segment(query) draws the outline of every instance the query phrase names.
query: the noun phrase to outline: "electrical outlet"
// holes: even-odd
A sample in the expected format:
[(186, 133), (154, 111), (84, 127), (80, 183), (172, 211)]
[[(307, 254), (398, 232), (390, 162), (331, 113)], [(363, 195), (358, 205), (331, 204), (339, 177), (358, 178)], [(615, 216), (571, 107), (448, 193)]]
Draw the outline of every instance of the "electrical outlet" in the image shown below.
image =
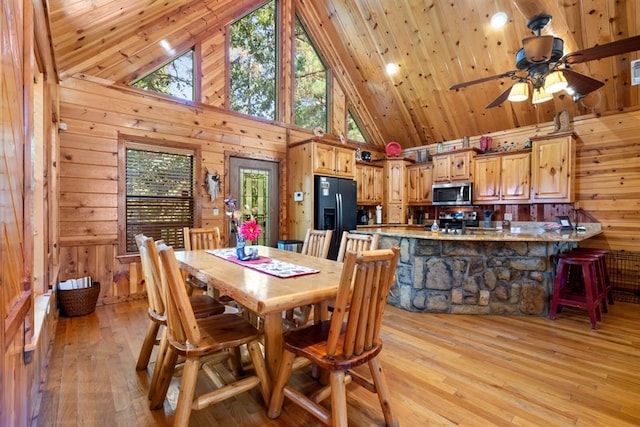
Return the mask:
[(512, 219), (512, 214), (510, 213), (505, 213), (504, 216), (504, 220), (509, 221), (513, 220)]
[(299, 202), (303, 201), (303, 192), (294, 192), (294, 201)]

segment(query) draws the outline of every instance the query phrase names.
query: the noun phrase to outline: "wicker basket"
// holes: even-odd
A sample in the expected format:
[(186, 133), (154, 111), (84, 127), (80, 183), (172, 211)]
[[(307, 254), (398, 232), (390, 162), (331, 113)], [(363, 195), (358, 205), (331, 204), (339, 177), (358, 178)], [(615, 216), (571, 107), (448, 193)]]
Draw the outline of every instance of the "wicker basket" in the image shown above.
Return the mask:
[(100, 282), (93, 282), (92, 286), (86, 288), (66, 290), (57, 290), (57, 297), (61, 315), (67, 317), (83, 316), (94, 312), (100, 292)]

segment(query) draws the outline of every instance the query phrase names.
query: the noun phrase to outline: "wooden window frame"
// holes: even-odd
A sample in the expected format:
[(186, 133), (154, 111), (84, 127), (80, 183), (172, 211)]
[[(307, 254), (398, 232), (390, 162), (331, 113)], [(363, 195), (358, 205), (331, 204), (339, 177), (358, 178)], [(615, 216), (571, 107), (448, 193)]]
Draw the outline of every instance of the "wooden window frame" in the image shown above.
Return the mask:
[(165, 140), (160, 140), (152, 138), (132, 135), (119, 134), (118, 139), (118, 251), (120, 262), (126, 262), (137, 259), (137, 253), (127, 252), (126, 243), (126, 233), (127, 221), (126, 202), (127, 198), (126, 185), (126, 152), (127, 148), (142, 148), (161, 152), (172, 153), (189, 153), (193, 155), (194, 187), (193, 191), (194, 213), (192, 226), (199, 227), (201, 223), (202, 195), (204, 182), (201, 172), (201, 148), (197, 145)]

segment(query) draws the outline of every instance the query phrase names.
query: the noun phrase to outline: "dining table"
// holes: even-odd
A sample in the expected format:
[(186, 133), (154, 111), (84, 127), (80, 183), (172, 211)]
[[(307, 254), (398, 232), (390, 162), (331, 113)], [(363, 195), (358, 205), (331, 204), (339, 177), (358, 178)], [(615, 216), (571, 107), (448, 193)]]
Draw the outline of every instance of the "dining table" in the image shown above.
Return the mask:
[[(206, 283), (209, 291), (228, 296), (263, 319), (264, 330), (265, 362), (271, 378), (275, 378), (282, 356), (283, 312), (310, 304), (319, 307), (326, 307), (327, 302), (336, 297), (342, 270), (343, 263), (265, 246), (252, 246), (258, 252), (259, 260), (243, 262), (233, 257), (236, 248), (212, 250), (175, 251), (179, 267), (189, 274)], [(329, 316), (326, 310), (316, 310), (321, 319)]]

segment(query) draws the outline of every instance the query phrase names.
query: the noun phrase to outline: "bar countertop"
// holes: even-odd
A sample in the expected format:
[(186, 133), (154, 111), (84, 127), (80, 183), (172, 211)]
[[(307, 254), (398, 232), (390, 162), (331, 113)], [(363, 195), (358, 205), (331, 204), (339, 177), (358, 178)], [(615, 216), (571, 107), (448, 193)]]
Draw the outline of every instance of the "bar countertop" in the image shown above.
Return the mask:
[(436, 233), (429, 230), (424, 226), (407, 225), (371, 227), (371, 226), (359, 228), (355, 233), (368, 234), (376, 233), (385, 236), (435, 240), (470, 241), (489, 241), (493, 242), (506, 241), (551, 242), (580, 242), (602, 233), (601, 224), (597, 223), (583, 223), (579, 225), (585, 228), (585, 231), (566, 230), (548, 231), (542, 227), (548, 223), (527, 222), (512, 222), (510, 229), (501, 230), (494, 228), (467, 227), (464, 234), (458, 234), (446, 233), (444, 229)]

